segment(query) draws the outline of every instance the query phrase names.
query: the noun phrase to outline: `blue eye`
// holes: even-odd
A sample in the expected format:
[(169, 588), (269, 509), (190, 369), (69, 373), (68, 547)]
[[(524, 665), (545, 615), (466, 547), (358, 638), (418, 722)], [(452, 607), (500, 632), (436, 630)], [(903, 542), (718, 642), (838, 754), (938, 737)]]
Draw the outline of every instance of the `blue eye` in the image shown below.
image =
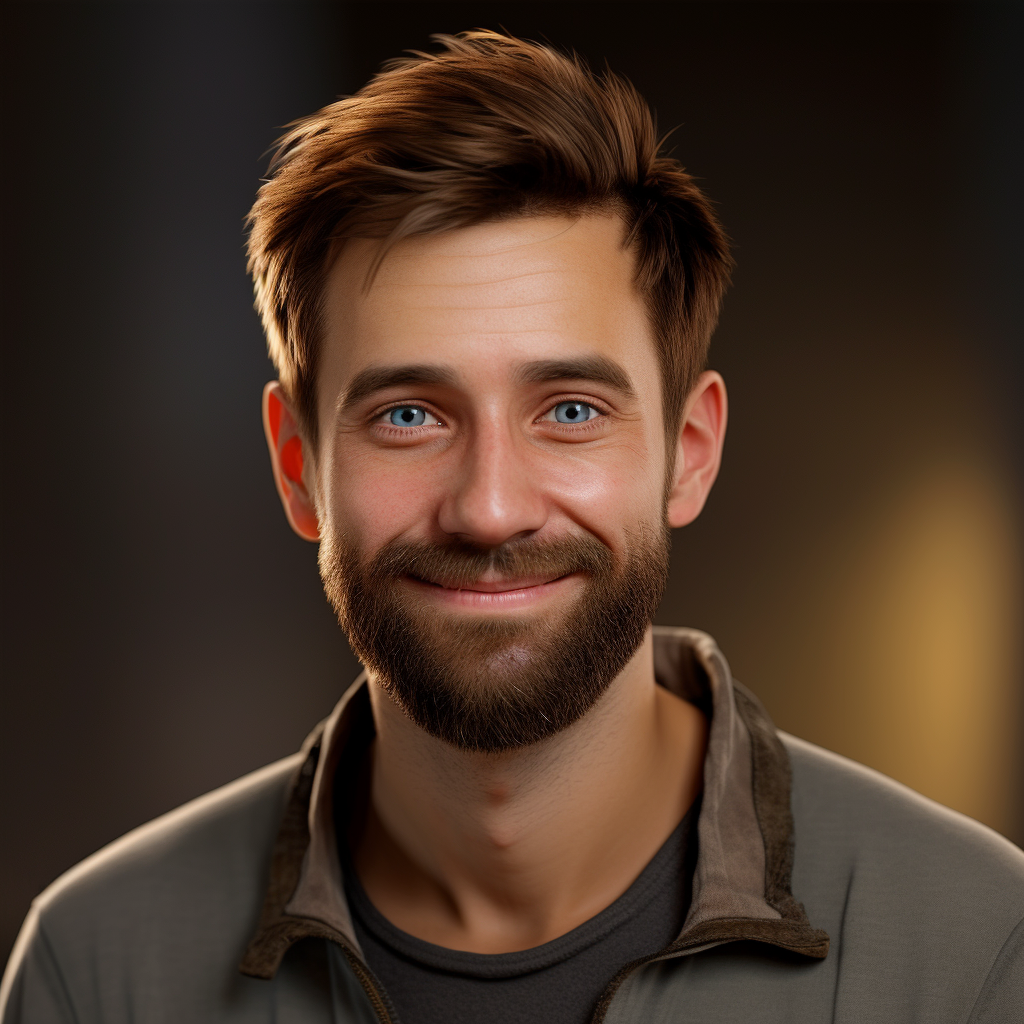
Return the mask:
[(401, 406), (392, 409), (388, 415), (388, 419), (391, 424), (398, 426), (413, 427), (423, 425), (426, 418), (426, 412), (422, 408), (414, 406)]
[(553, 408), (554, 418), (559, 423), (578, 423), (590, 420), (600, 414), (597, 409), (587, 403), (575, 401), (560, 402)]

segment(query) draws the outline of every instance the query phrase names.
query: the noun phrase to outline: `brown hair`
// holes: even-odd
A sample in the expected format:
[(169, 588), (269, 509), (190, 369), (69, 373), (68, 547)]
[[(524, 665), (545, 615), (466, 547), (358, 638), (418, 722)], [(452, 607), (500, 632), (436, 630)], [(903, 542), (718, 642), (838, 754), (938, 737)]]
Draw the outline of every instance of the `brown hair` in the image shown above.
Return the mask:
[(731, 265), (727, 240), (707, 199), (677, 161), (662, 154), (650, 108), (629, 81), (609, 72), (597, 76), (579, 57), (489, 30), (434, 36), (442, 51), (392, 60), (359, 91), (296, 123), (280, 141), (249, 218), (249, 267), (271, 357), (312, 442), (317, 436), (316, 386), (323, 280), (338, 243), (349, 237), (382, 237), (381, 257), (399, 239), (516, 215), (614, 208), (626, 222), (626, 244), (634, 251), (637, 287), (646, 300), (662, 370), (666, 428), (675, 432), (686, 396), (703, 368)]

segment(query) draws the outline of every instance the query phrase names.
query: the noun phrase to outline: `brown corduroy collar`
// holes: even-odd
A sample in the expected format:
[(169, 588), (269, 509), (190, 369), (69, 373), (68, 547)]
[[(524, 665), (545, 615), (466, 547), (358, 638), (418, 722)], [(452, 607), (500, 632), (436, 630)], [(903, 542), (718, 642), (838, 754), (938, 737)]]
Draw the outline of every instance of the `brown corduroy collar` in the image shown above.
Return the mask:
[[(703, 709), (710, 720), (691, 905), (679, 937), (652, 959), (666, 959), (732, 941), (754, 940), (813, 958), (825, 958), (830, 942), (825, 932), (813, 928), (791, 891), (793, 847), (789, 759), (766, 712), (754, 696), (733, 681), (727, 663), (711, 638), (695, 629), (655, 627), (655, 675), (660, 684)], [(272, 979), (288, 949), (301, 938), (318, 937), (336, 941), (375, 1004), (377, 994), (362, 958), (345, 896), (334, 826), (335, 785), (356, 787), (355, 771), (338, 771), (346, 752), (365, 744), (373, 729), (365, 678), (360, 676), (327, 719), (310, 734), (303, 747), (305, 757), (293, 781), (272, 856), (270, 878), (259, 924), (240, 966), (241, 972), (257, 978)]]

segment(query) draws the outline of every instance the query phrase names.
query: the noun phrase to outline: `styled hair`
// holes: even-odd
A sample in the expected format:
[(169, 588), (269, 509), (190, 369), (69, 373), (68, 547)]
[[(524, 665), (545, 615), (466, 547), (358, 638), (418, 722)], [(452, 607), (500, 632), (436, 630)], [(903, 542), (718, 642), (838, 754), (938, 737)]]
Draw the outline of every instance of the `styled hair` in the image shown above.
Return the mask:
[(311, 442), (317, 437), (316, 377), (322, 330), (322, 295), (328, 266), (346, 238), (382, 238), (379, 261), (398, 240), (521, 215), (613, 210), (625, 221), (625, 244), (634, 254), (636, 288), (645, 301), (661, 367), (666, 429), (676, 431), (687, 394), (706, 365), (708, 347), (731, 267), (727, 239), (706, 197), (678, 161), (662, 154), (652, 111), (631, 83), (614, 73), (595, 74), (579, 57), (489, 30), (432, 36), (442, 50), (392, 60), (360, 90), (295, 123), (279, 142), (249, 217), (248, 265), (272, 360)]

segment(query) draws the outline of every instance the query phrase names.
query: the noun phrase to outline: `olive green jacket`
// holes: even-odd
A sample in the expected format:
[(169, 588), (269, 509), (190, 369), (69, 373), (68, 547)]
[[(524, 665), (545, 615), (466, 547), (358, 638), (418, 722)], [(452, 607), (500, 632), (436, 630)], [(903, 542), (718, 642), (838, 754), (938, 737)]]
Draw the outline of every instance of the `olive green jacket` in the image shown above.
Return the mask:
[[(712, 639), (694, 630), (658, 630), (655, 635), (658, 682), (703, 708), (711, 720), (691, 907), (678, 939), (652, 958), (620, 966), (593, 1012), (594, 1022), (651, 1024), (728, 1022), (880, 1024), (1024, 1021), (1024, 853), (994, 832), (858, 765), (776, 731), (759, 702), (733, 680)], [(356, 1024), (394, 1020), (388, 998), (362, 959), (346, 904), (333, 828), (334, 802), (355, 784), (355, 761), (373, 732), (365, 686), (357, 682), (297, 754), (216, 791), (130, 833), (67, 873), (34, 901), (0, 989), (1, 1024), (213, 1024)]]

